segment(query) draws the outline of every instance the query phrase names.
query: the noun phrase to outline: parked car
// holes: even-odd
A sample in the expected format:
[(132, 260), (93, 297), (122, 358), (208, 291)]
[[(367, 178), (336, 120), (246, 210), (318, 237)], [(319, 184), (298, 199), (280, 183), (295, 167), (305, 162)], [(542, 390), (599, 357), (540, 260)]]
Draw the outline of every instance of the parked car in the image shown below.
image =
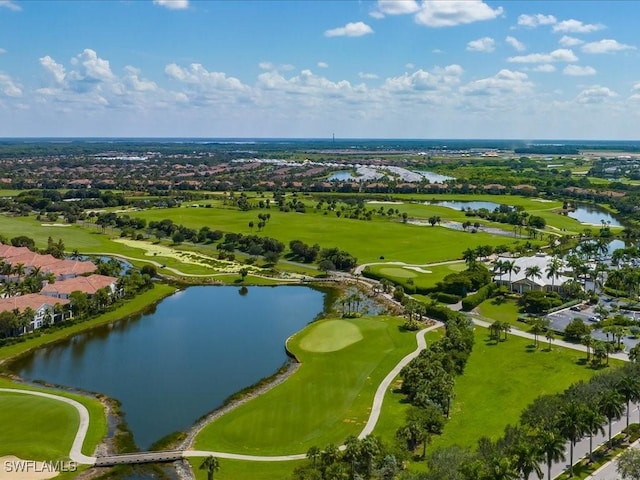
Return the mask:
[(570, 310), (573, 311), (577, 312), (581, 311), (581, 309), (578, 305), (570, 307)]

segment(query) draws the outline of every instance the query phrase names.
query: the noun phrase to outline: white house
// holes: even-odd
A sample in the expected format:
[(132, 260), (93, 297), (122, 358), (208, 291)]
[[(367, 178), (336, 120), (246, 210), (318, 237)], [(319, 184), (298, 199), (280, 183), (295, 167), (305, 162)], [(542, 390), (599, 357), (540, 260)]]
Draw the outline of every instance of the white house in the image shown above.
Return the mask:
[[(495, 269), (494, 281), (500, 285), (504, 285), (511, 286), (511, 290), (521, 293), (531, 290), (538, 290), (559, 291), (562, 287), (571, 277), (566, 276), (567, 268), (563, 262), (557, 277), (549, 275), (549, 266), (557, 257), (550, 256), (541, 253), (530, 257), (509, 258), (505, 257), (499, 257), (496, 261), (494, 265), (498, 266), (498, 262), (514, 262), (514, 266), (510, 275), (508, 271)], [(532, 267), (538, 267), (540, 276), (531, 276), (527, 277), (527, 271)]]

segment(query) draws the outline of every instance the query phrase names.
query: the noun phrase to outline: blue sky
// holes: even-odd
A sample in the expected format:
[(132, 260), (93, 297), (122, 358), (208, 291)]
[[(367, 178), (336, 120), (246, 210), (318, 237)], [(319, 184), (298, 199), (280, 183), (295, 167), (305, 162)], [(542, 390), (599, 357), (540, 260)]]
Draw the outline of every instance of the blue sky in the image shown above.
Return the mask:
[(0, 0), (0, 136), (293, 137), (429, 138), (636, 139), (640, 138), (640, 36), (634, 31), (640, 14), (640, 2), (626, 1), (334, 0), (237, 1), (225, 0), (104, 0), (100, 1)]

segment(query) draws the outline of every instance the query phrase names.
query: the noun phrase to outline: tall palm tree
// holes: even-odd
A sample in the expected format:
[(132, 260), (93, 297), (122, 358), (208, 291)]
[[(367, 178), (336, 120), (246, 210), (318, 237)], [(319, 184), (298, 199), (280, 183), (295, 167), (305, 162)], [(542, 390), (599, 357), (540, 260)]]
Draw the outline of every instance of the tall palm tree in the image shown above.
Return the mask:
[(631, 401), (637, 401), (640, 397), (640, 379), (635, 375), (624, 375), (620, 380), (616, 386), (616, 390), (624, 397), (626, 404), (626, 427), (629, 428), (630, 405)]
[(547, 274), (547, 278), (550, 278), (552, 283), (551, 286), (551, 290), (554, 290), (555, 283), (555, 279), (559, 278), (562, 269), (564, 265), (562, 260), (557, 257), (553, 257), (549, 262), (545, 270)]
[(536, 265), (533, 265), (525, 268), (525, 278), (530, 279), (534, 281), (537, 277), (538, 279), (542, 277), (542, 272), (540, 267)]
[(528, 480), (531, 474), (535, 473), (538, 478), (543, 478), (543, 472), (540, 463), (545, 460), (544, 454), (540, 448), (531, 438), (525, 437), (516, 446), (514, 450), (515, 466), (525, 480)]
[(604, 390), (599, 399), (599, 411), (608, 418), (608, 442), (611, 447), (612, 425), (612, 421), (622, 416), (624, 409), (624, 399), (621, 394), (614, 390)]
[(590, 359), (590, 354), (591, 348), (594, 344), (594, 340), (591, 336), (591, 334), (587, 333), (581, 337), (581, 344), (585, 346), (586, 347), (587, 359), (586, 357), (587, 363)]
[(476, 264), (478, 256), (477, 252), (475, 249), (467, 248), (463, 253), (463, 258), (465, 261), (467, 265), (468, 269), (472, 269)]
[(307, 458), (311, 460), (314, 467), (316, 466), (316, 463), (320, 455), (321, 451), (319, 447), (315, 446), (311, 446), (308, 450), (306, 454)]
[(587, 408), (585, 412), (584, 421), (585, 423), (586, 431), (589, 435), (589, 453), (590, 461), (593, 462), (593, 436), (596, 434), (601, 433), (603, 436), (605, 432), (603, 425), (606, 421), (606, 417), (596, 408)]
[(213, 456), (209, 456), (204, 459), (199, 468), (199, 469), (207, 471), (207, 480), (213, 480), (214, 476), (214, 473), (220, 469), (220, 465), (218, 459)]
[(566, 457), (564, 453), (565, 449), (565, 440), (561, 435), (554, 431), (550, 430), (542, 430), (536, 439), (544, 456), (547, 466), (547, 479), (551, 479), (551, 469), (553, 462), (564, 461)]
[(514, 273), (518, 274), (521, 269), (522, 268), (520, 266), (516, 265), (516, 260), (511, 260), (513, 261), (507, 261), (505, 265), (506, 273), (510, 274), (509, 275), (509, 290), (512, 291), (512, 274)]
[(570, 441), (570, 455), (569, 474), (571, 478), (573, 475), (573, 456), (574, 446), (586, 431), (585, 412), (585, 407), (577, 402), (573, 401), (568, 403), (561, 409), (558, 421), (558, 428), (561, 434)]
[(548, 328), (545, 336), (549, 343), (549, 351), (551, 351), (551, 344), (554, 339), (555, 339), (555, 335), (553, 331), (549, 328)]

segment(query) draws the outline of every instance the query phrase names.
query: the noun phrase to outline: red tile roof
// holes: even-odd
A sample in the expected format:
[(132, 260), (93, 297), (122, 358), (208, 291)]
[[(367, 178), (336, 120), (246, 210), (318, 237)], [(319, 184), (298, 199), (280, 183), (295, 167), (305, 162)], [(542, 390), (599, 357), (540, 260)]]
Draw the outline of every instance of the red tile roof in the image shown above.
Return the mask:
[(89, 295), (95, 294), (97, 290), (108, 286), (118, 281), (119, 278), (100, 275), (91, 275), (87, 277), (77, 277), (45, 285), (41, 292), (42, 293), (69, 294), (75, 291), (81, 291)]
[(17, 310), (22, 311), (29, 307), (35, 311), (39, 309), (44, 305), (54, 306), (57, 303), (64, 305), (68, 304), (70, 302), (65, 299), (52, 298), (52, 297), (39, 294), (29, 294), (25, 295), (0, 299), (0, 312)]

